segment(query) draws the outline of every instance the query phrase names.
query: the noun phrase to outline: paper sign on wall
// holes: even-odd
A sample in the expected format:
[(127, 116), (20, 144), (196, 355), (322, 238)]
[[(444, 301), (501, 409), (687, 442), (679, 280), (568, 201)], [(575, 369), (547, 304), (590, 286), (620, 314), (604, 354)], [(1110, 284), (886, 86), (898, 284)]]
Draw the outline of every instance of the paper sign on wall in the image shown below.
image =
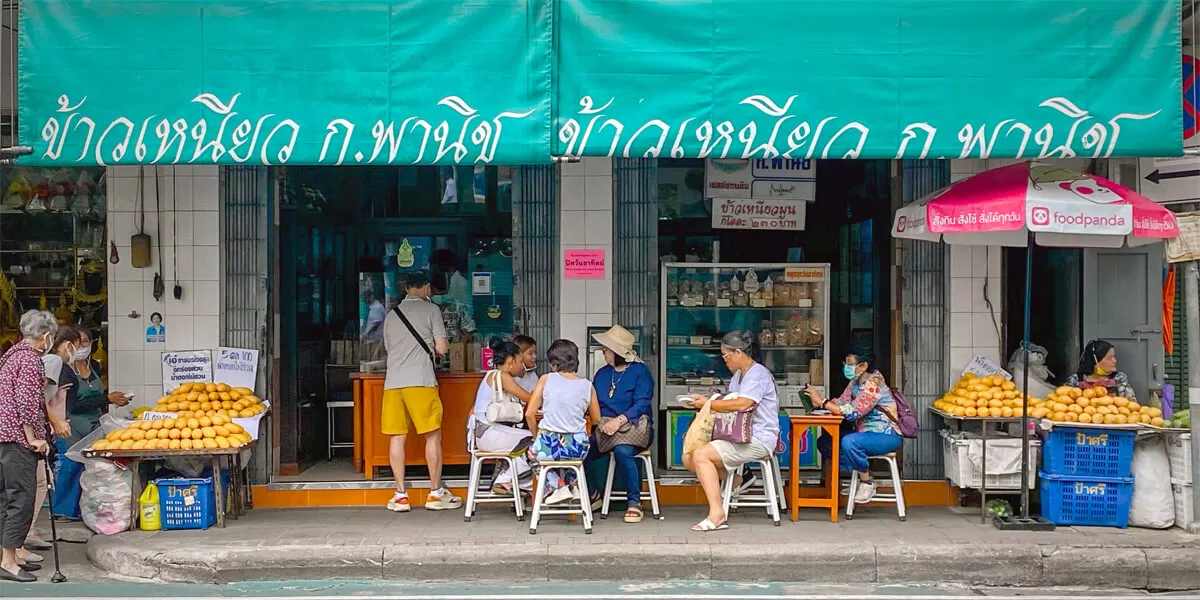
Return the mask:
[(490, 295), (493, 293), (492, 286), (492, 273), (488, 272), (474, 272), (472, 275), (472, 295)]
[(712, 227), (716, 229), (751, 229), (769, 231), (800, 231), (805, 229), (806, 203), (802, 201), (761, 199), (714, 199), (712, 209)]
[(259, 350), (223, 347), (219, 347), (217, 354), (217, 360), (215, 366), (215, 382), (224, 383), (232, 387), (242, 387), (254, 389), (256, 384), (259, 354)]
[(162, 366), (163, 388), (165, 393), (169, 393), (184, 383), (195, 382), (213, 382), (213, 363), (211, 350), (191, 350), (186, 351), (162, 352)]
[(567, 249), (564, 253), (564, 279), (603, 279), (605, 268), (605, 250)]

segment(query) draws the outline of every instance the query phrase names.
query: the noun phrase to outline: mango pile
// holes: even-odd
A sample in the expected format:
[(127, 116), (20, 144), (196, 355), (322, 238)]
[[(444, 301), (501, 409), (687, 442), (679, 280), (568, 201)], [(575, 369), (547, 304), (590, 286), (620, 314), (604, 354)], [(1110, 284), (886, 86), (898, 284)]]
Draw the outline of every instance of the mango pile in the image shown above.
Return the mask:
[[(969, 373), (964, 375), (952, 389), (934, 403), (934, 407), (941, 412), (959, 417), (976, 418), (1021, 417), (1023, 413), (1023, 396), (1014, 383), (999, 375), (979, 377)], [(1029, 404), (1032, 409), (1037, 399), (1030, 397)]]
[(211, 417), (206, 416), (146, 421), (136, 421), (126, 428), (109, 433), (106, 437), (93, 443), (91, 450), (156, 450), (179, 451), (234, 448), (238, 448), (250, 443), (251, 437), (242, 427), (223, 415), (217, 414)]
[(1095, 388), (1081, 389), (1077, 387), (1061, 386), (1044, 400), (1031, 405), (1030, 412), (1031, 417), (1048, 419), (1055, 422), (1073, 422), (1111, 425), (1142, 424), (1160, 427), (1164, 425), (1161, 409), (1150, 406), (1143, 406), (1127, 398), (1110, 396), (1105, 388)]
[(153, 411), (177, 413), (178, 418), (197, 418), (204, 416), (211, 418), (218, 415), (230, 418), (249, 418), (265, 412), (266, 408), (261, 399), (255, 396), (252, 389), (241, 387), (233, 388), (223, 383), (209, 383), (199, 382), (182, 384), (168, 395), (159, 399)]

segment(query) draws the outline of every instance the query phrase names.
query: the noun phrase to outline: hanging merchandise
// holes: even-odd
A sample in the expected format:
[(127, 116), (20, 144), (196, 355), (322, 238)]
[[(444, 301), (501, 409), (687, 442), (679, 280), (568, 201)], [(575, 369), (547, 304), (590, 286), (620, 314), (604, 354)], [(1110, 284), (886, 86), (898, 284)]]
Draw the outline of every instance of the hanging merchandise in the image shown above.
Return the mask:
[(131, 236), (131, 263), (134, 268), (143, 268), (150, 267), (152, 263), (152, 244), (151, 237), (145, 231), (144, 166), (139, 166), (137, 195), (136, 202), (139, 218), (138, 233)]
[[(175, 283), (173, 290), (173, 297), (177, 300), (182, 300), (183, 289), (179, 281), (178, 267), (177, 220), (178, 211), (176, 204), (176, 197), (173, 192), (172, 197), (172, 232), (173, 262), (172, 269), (174, 277)], [(175, 179), (174, 170), (172, 170), (172, 176), (171, 189), (175, 190)]]
[(161, 196), (159, 183), (159, 174), (156, 165), (154, 175), (154, 184), (156, 195), (156, 208), (157, 218), (156, 223), (157, 231), (157, 235), (160, 242), (158, 246), (158, 271), (155, 275), (153, 283), (153, 296), (156, 301), (161, 301), (165, 291), (165, 282), (162, 274), (163, 266), (162, 224), (163, 218)]

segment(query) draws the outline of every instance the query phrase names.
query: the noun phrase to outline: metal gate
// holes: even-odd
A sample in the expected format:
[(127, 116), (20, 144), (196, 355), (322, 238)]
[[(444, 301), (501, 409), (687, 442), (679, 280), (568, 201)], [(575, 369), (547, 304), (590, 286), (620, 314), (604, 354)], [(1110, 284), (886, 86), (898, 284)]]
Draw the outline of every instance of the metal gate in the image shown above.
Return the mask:
[[(903, 392), (914, 405), (921, 425), (921, 433), (918, 439), (908, 445), (908, 451), (904, 453), (904, 470), (906, 479), (939, 480), (943, 478), (941, 440), (938, 434), (939, 424), (928, 409), (947, 387), (946, 355), (949, 344), (946, 322), (946, 246), (941, 243), (911, 240), (900, 240), (902, 343)], [(901, 160), (902, 203), (907, 205), (950, 183), (949, 160)]]
[[(220, 169), (220, 187), (222, 214), (222, 235), (220, 254), (223, 267), (222, 272), (221, 342), (223, 346), (259, 350), (259, 363), (257, 389), (264, 390), (270, 385), (268, 365), (272, 350), (267, 332), (267, 320), (269, 308), (269, 259), (268, 234), (270, 223), (269, 202), (272, 191), (268, 167), (228, 166)], [(267, 461), (270, 452), (256, 452), (251, 474), (256, 482), (266, 482), (269, 471)], [(271, 440), (270, 419), (264, 419), (265, 429), (261, 434), (263, 439)]]
[[(557, 168), (550, 166), (525, 166), (515, 168), (512, 216), (514, 296), (514, 329), (539, 340), (544, 348), (557, 337), (558, 313), (558, 277), (559, 267), (558, 244), (558, 183)], [(539, 364), (540, 372), (547, 372), (546, 364)], [(539, 354), (539, 363), (544, 363), (543, 354)]]
[(614, 195), (614, 231), (613, 301), (616, 322), (631, 328), (641, 327), (643, 336), (641, 355), (653, 372), (657, 372), (656, 362), (657, 350), (655, 345), (659, 315), (659, 293), (657, 164), (656, 159), (613, 158)]

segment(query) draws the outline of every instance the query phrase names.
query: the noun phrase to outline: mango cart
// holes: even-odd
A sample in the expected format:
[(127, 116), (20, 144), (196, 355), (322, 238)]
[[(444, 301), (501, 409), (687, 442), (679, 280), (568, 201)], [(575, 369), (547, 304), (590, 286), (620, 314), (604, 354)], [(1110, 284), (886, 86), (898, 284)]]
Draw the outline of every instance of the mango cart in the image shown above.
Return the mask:
[[(124, 465), (132, 474), (131, 489), (132, 499), (132, 511), (131, 530), (137, 526), (139, 514), (139, 498), (143, 486), (140, 474), (142, 462), (180, 458), (199, 458), (207, 461), (211, 467), (216, 511), (216, 526), (224, 529), (227, 513), (235, 519), (244, 514), (252, 504), (252, 498), (248, 472), (245, 468), (244, 458), (249, 456), (255, 443), (251, 442), (241, 447), (193, 450), (85, 450), (81, 453), (86, 458), (109, 459)], [(222, 482), (226, 468), (229, 473), (229, 500), (225, 499), (225, 491)]]

